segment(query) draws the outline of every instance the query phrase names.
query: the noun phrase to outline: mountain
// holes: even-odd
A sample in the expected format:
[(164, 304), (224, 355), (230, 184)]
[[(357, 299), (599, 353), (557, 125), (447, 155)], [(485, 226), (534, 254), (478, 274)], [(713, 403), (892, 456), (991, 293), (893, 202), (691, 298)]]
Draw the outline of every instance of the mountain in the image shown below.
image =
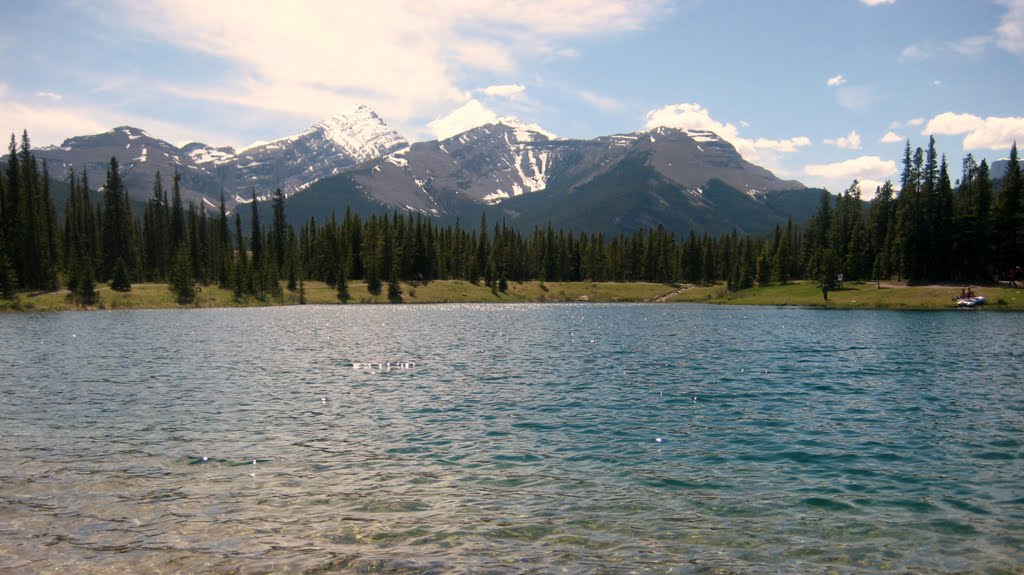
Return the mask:
[(799, 222), (810, 217), (820, 198), (821, 190), (809, 190), (797, 181), (781, 180), (767, 170), (744, 160), (732, 145), (711, 132), (664, 128), (585, 140), (557, 139), (537, 127), (503, 119), (440, 141), (421, 142), (324, 180), (289, 200), (289, 211), (299, 219), (345, 209), (345, 205), (362, 205), (365, 210), (378, 211), (382, 208), (415, 210), (450, 220), (457, 218), (474, 223), (481, 212), (523, 228), (551, 223), (579, 231), (618, 233), (661, 225), (680, 234), (693, 230), (720, 233), (735, 230), (757, 234), (785, 221), (790, 214)]
[(145, 201), (151, 194), (155, 175), (159, 170), (169, 191), (175, 169), (181, 174), (183, 197), (215, 208), (222, 191), (230, 208), (249, 199), (254, 191), (262, 201), (280, 186), (288, 197), (288, 214), (294, 222), (343, 212), (348, 207), (361, 213), (412, 210), (433, 216), (444, 222), (476, 222), (484, 212), (492, 222), (501, 219), (521, 228), (551, 224), (581, 231), (619, 233), (661, 225), (679, 234), (695, 231), (761, 233), (792, 216), (797, 222), (807, 219), (816, 207), (822, 191), (808, 189), (798, 182), (785, 180), (743, 159), (733, 146), (712, 132), (666, 128), (580, 140), (558, 138), (538, 127), (508, 117), (445, 139), (410, 144), (368, 108), (362, 105), (314, 125), (299, 134), (237, 150), (194, 142), (180, 148), (133, 127), (123, 126), (102, 134), (70, 138), (58, 147), (38, 148), (36, 156), (50, 163), (50, 173), (55, 175), (72, 166), (86, 169), (92, 187), (102, 186), (111, 155), (117, 157), (131, 198)]
[(259, 197), (267, 197), (280, 186), (287, 196), (300, 191), (321, 179), (336, 174), (347, 168), (385, 155), (408, 146), (404, 138), (390, 128), (368, 107), (358, 106), (348, 113), (334, 116), (316, 124), (300, 134), (238, 150), (228, 147), (214, 147), (201, 143), (190, 143), (180, 148), (151, 136), (138, 128), (123, 126), (102, 134), (69, 138), (60, 145), (36, 149), (36, 156), (49, 162), (51, 174), (60, 174), (73, 166), (79, 173), (84, 166), (92, 187), (102, 186), (111, 156), (118, 157), (123, 177), (131, 198), (144, 199), (151, 195), (155, 175), (159, 170), (168, 191), (176, 168), (181, 175), (181, 185), (184, 198), (215, 205), (222, 190), (230, 204), (247, 200), (254, 189)]

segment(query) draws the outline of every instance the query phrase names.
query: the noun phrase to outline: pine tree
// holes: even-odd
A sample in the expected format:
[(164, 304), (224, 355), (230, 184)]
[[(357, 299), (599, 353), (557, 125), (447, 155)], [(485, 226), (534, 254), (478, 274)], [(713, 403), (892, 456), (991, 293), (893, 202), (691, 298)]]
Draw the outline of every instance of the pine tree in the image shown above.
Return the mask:
[(399, 301), (403, 292), (400, 286), (399, 279), (399, 267), (397, 261), (393, 261), (391, 269), (391, 272), (389, 276), (388, 289), (388, 298), (392, 301)]
[(169, 220), (170, 224), (170, 235), (169, 253), (172, 257), (176, 256), (178, 249), (186, 240), (186, 229), (185, 214), (182, 202), (180, 186), (181, 175), (176, 169), (173, 178), (173, 189), (172, 204), (170, 208)]
[(1021, 265), (1021, 261), (1024, 257), (1022, 251), (1024, 240), (1024, 207), (1022, 207), (1022, 195), (1024, 195), (1024, 178), (1020, 167), (1016, 142), (1013, 143), (1006, 173), (996, 204), (995, 214), (996, 242), (996, 261), (998, 274), (1003, 277), (1008, 270), (1017, 265)]
[(127, 292), (131, 290), (131, 283), (126, 264), (123, 259), (119, 257), (115, 264), (113, 275), (111, 282), (111, 290), (122, 292)]
[[(117, 260), (122, 259), (126, 266), (134, 266), (136, 258), (134, 231), (134, 224), (129, 207), (127, 195), (119, 173), (119, 167), (116, 158), (112, 156), (103, 193), (104, 208), (103, 213), (103, 262), (100, 276), (105, 280), (112, 277)], [(134, 275), (130, 267), (129, 274)]]
[(220, 287), (226, 288), (232, 283), (233, 275), (233, 267), (232, 262), (233, 250), (231, 244), (228, 219), (223, 192), (222, 189), (220, 197), (220, 214), (217, 227), (217, 240), (219, 244), (218, 250), (220, 261), (219, 260), (218, 280)]
[(350, 298), (347, 276), (348, 275), (347, 271), (343, 266), (336, 276), (337, 296), (340, 302), (347, 303)]
[(191, 259), (187, 247), (183, 245), (179, 247), (175, 255), (171, 279), (170, 289), (174, 293), (176, 300), (179, 305), (186, 305), (195, 302), (196, 292), (192, 270)]
[(240, 215), (236, 211), (235, 218), (236, 236), (238, 245), (237, 252), (237, 258), (234, 267), (234, 274), (233, 283), (235, 300), (240, 301), (244, 295), (251, 293), (248, 279), (249, 273), (247, 257), (247, 249), (245, 243), (245, 239), (241, 232), (241, 224)]
[(78, 263), (77, 280), (75, 290), (72, 292), (80, 305), (89, 306), (93, 305), (98, 302), (99, 296), (96, 290), (96, 285), (91, 256), (80, 257)]
[(285, 214), (284, 197), (281, 188), (277, 188), (272, 201), (273, 205), (273, 215), (271, 233), (271, 250), (275, 265), (279, 270), (284, 268), (286, 262), (287, 234), (287, 224)]
[(14, 299), (18, 283), (14, 267), (8, 255), (6, 238), (0, 233), (0, 299), (10, 300)]

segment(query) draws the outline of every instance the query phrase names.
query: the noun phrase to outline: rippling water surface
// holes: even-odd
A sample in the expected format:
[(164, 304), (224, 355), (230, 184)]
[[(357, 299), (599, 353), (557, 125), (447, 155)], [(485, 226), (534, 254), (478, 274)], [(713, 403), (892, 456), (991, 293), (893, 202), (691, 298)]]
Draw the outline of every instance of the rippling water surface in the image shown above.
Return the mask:
[(226, 310), (107, 312), (0, 316), (0, 571), (40, 573), (150, 572), (617, 573), (1024, 572), (1024, 389), (1021, 315), (993, 313), (850, 312), (681, 305), (564, 305), (337, 306)]

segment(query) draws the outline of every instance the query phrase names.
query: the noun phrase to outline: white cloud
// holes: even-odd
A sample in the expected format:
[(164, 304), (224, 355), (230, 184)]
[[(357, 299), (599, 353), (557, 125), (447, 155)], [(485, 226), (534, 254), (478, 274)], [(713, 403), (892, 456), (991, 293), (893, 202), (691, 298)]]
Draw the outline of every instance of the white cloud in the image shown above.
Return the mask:
[(894, 121), (890, 123), (889, 128), (891, 130), (895, 130), (900, 129), (906, 127), (915, 127), (920, 126), (924, 124), (925, 120), (924, 118), (919, 117), (904, 121)]
[(800, 136), (791, 138), (778, 140), (759, 138), (753, 141), (754, 148), (758, 151), (772, 151), (782, 153), (792, 153), (798, 151), (798, 148), (811, 145), (812, 141), (808, 137)]
[(941, 87), (943, 83), (942, 82), (941, 80), (933, 80), (930, 84), (934, 87)]
[(119, 113), (105, 107), (98, 108), (69, 105), (65, 102), (51, 102), (41, 105), (27, 104), (23, 102), (0, 99), (0, 125), (16, 131), (28, 130), (33, 147), (59, 144), (69, 137), (88, 134), (103, 133), (116, 126), (129, 125), (145, 129), (157, 137), (176, 145), (181, 145), (197, 139), (224, 144), (239, 145), (224, 134), (214, 134), (192, 126), (185, 126), (136, 115)]
[(987, 48), (992, 42), (992, 38), (988, 36), (971, 36), (947, 43), (947, 47), (952, 51), (958, 54), (971, 57), (978, 56), (984, 53)]
[(602, 96), (587, 90), (580, 90), (576, 92), (579, 97), (593, 106), (605, 111), (612, 111), (617, 110), (620, 106), (619, 102), (613, 98)]
[(846, 83), (845, 77), (841, 74), (834, 76), (827, 79), (826, 84), (829, 87), (837, 87), (842, 85)]
[(646, 115), (645, 129), (649, 130), (661, 126), (683, 129), (708, 130), (713, 132), (736, 147), (737, 151), (748, 161), (777, 171), (778, 167), (774, 165), (780, 154), (791, 153), (801, 147), (810, 145), (812, 140), (803, 136), (777, 140), (763, 138), (753, 139), (741, 136), (738, 129), (731, 123), (722, 123), (713, 119), (707, 109), (696, 103), (681, 103), (650, 111)]
[(511, 84), (507, 85), (494, 85), (478, 90), (486, 96), (495, 97), (502, 97), (514, 100), (524, 96), (526, 90), (525, 86), (517, 84)]
[(853, 111), (862, 111), (868, 109), (874, 102), (875, 96), (872, 90), (864, 86), (842, 86), (837, 91), (837, 101), (843, 108)]
[(1024, 54), (1024, 0), (1000, 0), (1000, 3), (1007, 6), (1008, 10), (1003, 16), (999, 25), (996, 30), (996, 40), (999, 46), (1008, 52), (1019, 55)]
[(867, 178), (857, 180), (861, 191), (861, 199), (868, 202), (876, 196), (877, 189), (884, 185), (884, 181), (882, 180)]
[(931, 49), (919, 44), (913, 44), (904, 48), (899, 55), (898, 60), (901, 63), (922, 61), (928, 59), (931, 55)]
[(841, 149), (846, 149), (857, 150), (861, 148), (861, 136), (853, 129), (848, 135), (834, 139), (825, 139), (824, 144), (833, 145)]
[(984, 118), (971, 114), (946, 112), (933, 117), (922, 130), (922, 135), (964, 135), (963, 146), (964, 150), (988, 149), (993, 150), (1009, 150), (1014, 141), (1024, 141), (1024, 117), (988, 117)]
[(397, 125), (436, 115), (470, 99), (458, 82), (479, 70), (500, 76), (515, 73), (527, 59), (543, 56), (565, 58), (568, 41), (640, 29), (664, 8), (659, 0), (569, 0), (553, 3), (543, 0), (527, 0), (511, 3), (500, 0), (459, 0), (426, 3), (408, 0), (386, 3), (315, 0), (285, 3), (226, 0), (211, 3), (200, 0), (155, 0), (147, 3), (122, 0), (119, 10), (109, 10), (130, 31), (212, 57), (229, 67), (216, 81), (187, 85), (180, 83), (163, 85), (164, 91), (195, 100), (218, 102), (315, 121), (357, 103), (370, 103), (388, 121)]
[(897, 134), (893, 131), (889, 131), (879, 140), (881, 144), (882, 143), (900, 143), (905, 141), (905, 138)]
[(442, 140), (458, 134), (465, 131), (484, 124), (498, 122), (499, 116), (476, 99), (472, 99), (467, 103), (446, 115), (430, 122), (427, 127), (437, 139)]
[(58, 102), (63, 99), (63, 95), (50, 91), (40, 91), (35, 93), (35, 96), (48, 100), (52, 102)]
[(828, 164), (809, 164), (804, 167), (804, 173), (808, 175), (832, 180), (845, 181), (875, 179), (882, 179), (893, 176), (896, 172), (896, 162), (891, 160), (883, 160), (877, 156), (861, 156), (857, 158)]
[(896, 0), (859, 0), (864, 4), (870, 6), (876, 6), (890, 4), (894, 4)]

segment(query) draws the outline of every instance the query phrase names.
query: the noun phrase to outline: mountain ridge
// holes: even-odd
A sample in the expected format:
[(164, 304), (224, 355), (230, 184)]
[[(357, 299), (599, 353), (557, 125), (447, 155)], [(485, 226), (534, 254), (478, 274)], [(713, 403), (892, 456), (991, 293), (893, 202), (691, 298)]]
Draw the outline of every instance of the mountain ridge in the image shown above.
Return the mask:
[[(59, 147), (40, 148), (37, 155), (64, 169), (86, 170), (93, 185), (103, 181), (112, 155), (118, 157), (129, 193), (138, 200), (149, 198), (157, 171), (164, 177), (166, 189), (174, 171), (180, 172), (183, 197), (213, 207), (223, 192), (230, 207), (256, 199), (267, 200), (278, 187), (303, 214), (316, 218), (346, 208), (342, 203), (358, 205), (362, 211), (410, 210), (444, 219), (465, 217), (469, 212), (483, 212), (524, 225), (541, 223), (553, 213), (591, 229), (629, 229), (645, 225), (664, 225), (681, 233), (693, 229), (722, 231), (735, 228), (754, 233), (785, 218), (769, 205), (774, 193), (807, 190), (800, 182), (780, 179), (766, 169), (746, 161), (731, 144), (713, 132), (664, 127), (587, 139), (560, 138), (538, 126), (507, 117), (442, 139), (410, 143), (366, 105), (315, 123), (300, 133), (238, 149), (191, 142), (179, 148), (132, 126), (120, 126), (102, 134), (69, 138)], [(791, 201), (801, 215), (821, 195), (815, 192), (813, 201)]]

